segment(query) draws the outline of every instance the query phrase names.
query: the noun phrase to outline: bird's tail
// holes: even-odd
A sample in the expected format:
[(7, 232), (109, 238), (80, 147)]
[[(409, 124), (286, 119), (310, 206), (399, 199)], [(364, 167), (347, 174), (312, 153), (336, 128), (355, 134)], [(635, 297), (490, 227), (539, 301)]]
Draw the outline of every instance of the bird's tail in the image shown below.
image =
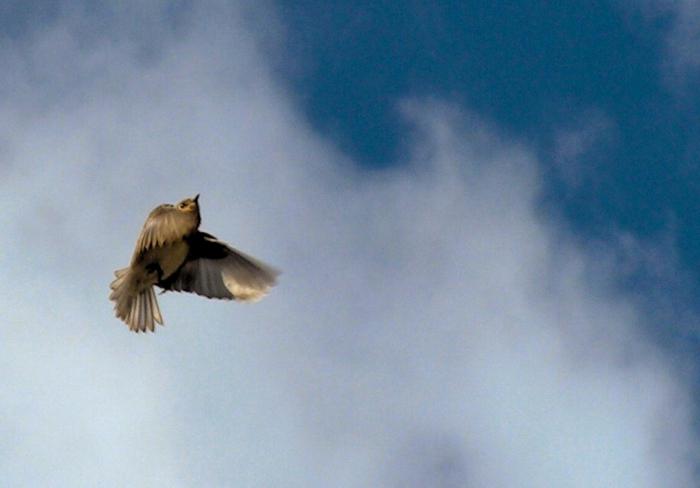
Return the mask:
[(155, 323), (164, 324), (153, 287), (149, 286), (143, 290), (139, 291), (128, 268), (115, 271), (115, 279), (110, 286), (111, 290), (110, 299), (115, 302), (115, 314), (127, 324), (132, 331), (138, 332), (155, 331)]

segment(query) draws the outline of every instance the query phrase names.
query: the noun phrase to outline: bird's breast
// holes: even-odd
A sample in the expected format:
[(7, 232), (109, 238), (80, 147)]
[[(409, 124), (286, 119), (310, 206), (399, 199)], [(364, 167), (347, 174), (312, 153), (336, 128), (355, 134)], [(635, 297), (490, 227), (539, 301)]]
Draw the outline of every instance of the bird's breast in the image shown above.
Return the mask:
[(142, 259), (143, 266), (157, 265), (162, 272), (161, 279), (166, 279), (179, 269), (185, 261), (189, 250), (189, 245), (183, 240), (150, 249), (143, 254)]

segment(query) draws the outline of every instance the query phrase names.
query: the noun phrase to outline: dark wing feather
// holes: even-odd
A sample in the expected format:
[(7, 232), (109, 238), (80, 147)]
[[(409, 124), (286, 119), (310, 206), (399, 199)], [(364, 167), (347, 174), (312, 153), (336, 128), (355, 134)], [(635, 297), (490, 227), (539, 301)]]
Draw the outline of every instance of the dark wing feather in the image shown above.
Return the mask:
[(257, 301), (267, 294), (270, 288), (276, 284), (276, 277), (280, 274), (277, 270), (235, 249), (207, 233), (197, 232), (190, 239), (190, 253), (184, 265), (166, 282), (160, 284), (163, 288), (175, 291), (191, 292), (211, 298), (234, 299), (242, 301)]

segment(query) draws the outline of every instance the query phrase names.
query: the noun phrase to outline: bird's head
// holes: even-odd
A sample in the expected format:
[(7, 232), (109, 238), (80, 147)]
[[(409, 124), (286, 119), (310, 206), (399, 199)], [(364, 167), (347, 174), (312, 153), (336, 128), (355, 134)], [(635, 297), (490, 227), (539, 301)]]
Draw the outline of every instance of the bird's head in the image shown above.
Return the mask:
[(179, 211), (186, 212), (192, 212), (199, 213), (199, 208), (198, 203), (199, 193), (193, 198), (187, 198), (179, 202), (176, 207)]

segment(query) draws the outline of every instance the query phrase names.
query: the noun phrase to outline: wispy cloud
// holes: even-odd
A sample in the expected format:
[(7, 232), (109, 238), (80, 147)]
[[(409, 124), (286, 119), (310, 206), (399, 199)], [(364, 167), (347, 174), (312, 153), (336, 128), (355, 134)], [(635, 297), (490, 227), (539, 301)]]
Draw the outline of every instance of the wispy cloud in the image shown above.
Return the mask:
[[(361, 171), (311, 129), (273, 72), (246, 15), (224, 9), (212, 15), (195, 7), (175, 35), (158, 34), (159, 50), (145, 57), (118, 14), (86, 44), (82, 31), (95, 20), (76, 11), (20, 41), (5, 41), (1, 60), (7, 68), (0, 91), (13, 95), (0, 108), (3, 215), (0, 293), (0, 372), (7, 382), (0, 400), (0, 470), (11, 485), (96, 486), (256, 486), (691, 487), (696, 443), (688, 388), (664, 354), (644, 337), (635, 303), (609, 286), (614, 275), (572, 244), (556, 239), (551, 225), (535, 212), (540, 182), (531, 152), (444, 101), (408, 100), (401, 113), (414, 128), (403, 164), (380, 172)], [(125, 264), (142, 220), (153, 205), (200, 192), (205, 229), (284, 269), (280, 285), (263, 303), (250, 307), (175, 294), (160, 297), (168, 325), (153, 336), (135, 336), (113, 317), (106, 296), (112, 270)], [(150, 23), (170, 33), (161, 12), (145, 13)]]
[(694, 0), (643, 0), (636, 2), (622, 2), (626, 9), (640, 13), (642, 17), (661, 32), (664, 43), (664, 57), (661, 61), (664, 69), (664, 76), (667, 83), (682, 94), (698, 79), (698, 71), (700, 67), (700, 8)]
[(553, 147), (553, 160), (557, 173), (565, 186), (573, 190), (579, 190), (584, 184), (595, 184), (596, 175), (600, 170), (602, 155), (617, 137), (615, 123), (601, 111), (592, 110), (587, 113), (573, 120), (568, 127), (561, 128), (555, 135)]

